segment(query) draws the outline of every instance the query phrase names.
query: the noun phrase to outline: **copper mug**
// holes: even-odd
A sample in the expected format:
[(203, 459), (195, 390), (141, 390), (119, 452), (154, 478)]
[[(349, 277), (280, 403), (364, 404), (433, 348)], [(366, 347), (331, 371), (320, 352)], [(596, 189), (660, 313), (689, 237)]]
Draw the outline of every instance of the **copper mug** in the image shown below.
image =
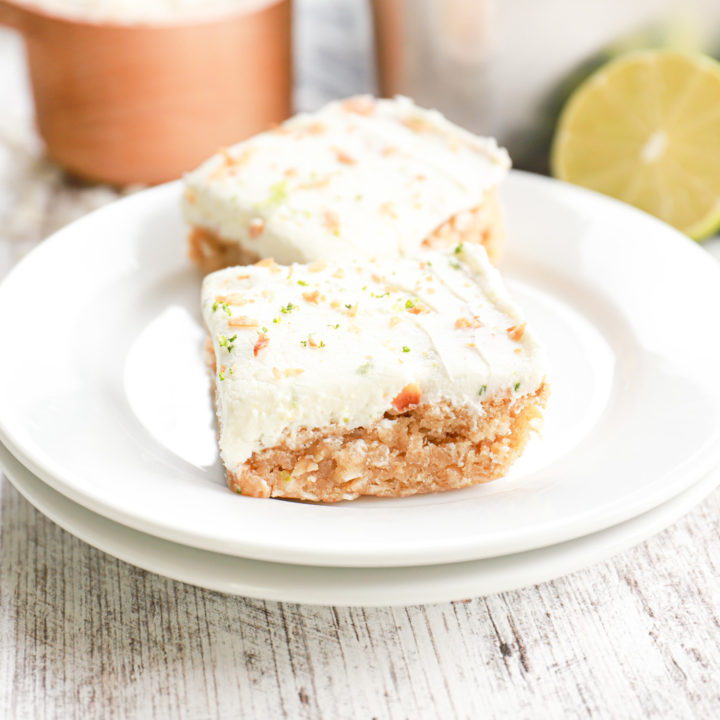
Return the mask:
[(18, 30), (24, 38), (35, 106), (36, 123), (51, 158), (81, 177), (117, 184), (142, 183), (153, 184), (176, 178), (222, 146), (232, 144), (287, 118), (291, 113), (291, 0), (270, 0), (240, 3), (238, 7), (213, 16), (164, 22), (122, 24), (64, 17), (7, 0), (0, 0), (0, 22)]

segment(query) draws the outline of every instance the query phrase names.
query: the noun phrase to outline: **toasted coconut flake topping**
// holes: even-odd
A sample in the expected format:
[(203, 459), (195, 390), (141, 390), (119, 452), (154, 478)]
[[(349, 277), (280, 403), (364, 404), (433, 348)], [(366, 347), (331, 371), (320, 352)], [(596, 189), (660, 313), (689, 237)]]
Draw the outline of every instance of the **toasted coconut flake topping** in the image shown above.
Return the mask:
[(339, 216), (333, 211), (329, 210), (325, 210), (323, 214), (324, 224), (334, 235), (339, 235), (340, 223)]
[(408, 309), (408, 312), (415, 315), (421, 314), (425, 314), (430, 312), (430, 310), (424, 306), (417, 303), (415, 306)]
[(417, 116), (411, 116), (402, 120), (402, 124), (409, 129), (414, 132), (419, 133), (424, 131), (428, 129), (429, 125), (428, 121), (424, 118)]
[(268, 268), (271, 272), (276, 273), (282, 272), (280, 266), (275, 262), (273, 258), (266, 258), (254, 263), (255, 266)]
[(351, 165), (355, 165), (358, 161), (352, 156), (343, 150), (339, 148), (334, 147), (332, 149), (335, 154), (338, 161), (342, 164)]
[(253, 353), (257, 358), (258, 353), (265, 347), (269, 344), (269, 338), (265, 333), (261, 333), (258, 337), (258, 339), (253, 348)]
[(254, 239), (258, 237), (263, 233), (265, 226), (265, 221), (261, 218), (255, 218), (250, 221), (248, 226), (248, 230), (250, 237)]
[(524, 322), (520, 324), (511, 326), (507, 329), (507, 333), (510, 338), (518, 343), (523, 337), (525, 332), (526, 324)]
[(419, 403), (422, 396), (422, 392), (420, 386), (416, 383), (410, 383), (403, 387), (400, 393), (393, 399), (392, 403), (399, 412), (403, 412), (410, 407)]
[(232, 293), (225, 295), (217, 295), (214, 300), (219, 303), (225, 303), (229, 305), (240, 306), (246, 304), (255, 302), (255, 299), (247, 299), (242, 293)]
[(236, 328), (254, 328), (259, 326), (259, 323), (255, 319), (245, 316), (237, 316), (231, 317), (228, 321), (228, 326)]
[(359, 95), (348, 98), (342, 102), (342, 107), (345, 111), (365, 116), (373, 114), (376, 108), (376, 103), (372, 97), (364, 95)]
[(319, 178), (306, 181), (298, 185), (298, 188), (303, 189), (321, 189), (327, 187), (330, 181), (330, 175), (325, 175)]
[(473, 316), (472, 318), (462, 317), (458, 318), (455, 322), (454, 326), (456, 329), (477, 328), (481, 327), (483, 325), (477, 317)]

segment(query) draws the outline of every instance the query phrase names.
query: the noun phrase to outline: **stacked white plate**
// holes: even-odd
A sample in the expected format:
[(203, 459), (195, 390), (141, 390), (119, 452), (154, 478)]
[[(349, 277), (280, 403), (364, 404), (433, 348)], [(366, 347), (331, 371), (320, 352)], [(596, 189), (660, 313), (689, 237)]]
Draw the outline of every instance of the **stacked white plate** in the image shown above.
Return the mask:
[(606, 198), (544, 178), (513, 172), (503, 190), (510, 234), (502, 273), (549, 351), (552, 390), (542, 437), (535, 438), (507, 478), (484, 486), (438, 495), (324, 505), (253, 499), (229, 493), (217, 458), (213, 414), (202, 354), (204, 335), (198, 313), (199, 275), (186, 259), (177, 182), (140, 193), (83, 218), (46, 241), (12, 271), (0, 288), (0, 463), (15, 486), (41, 511), (88, 542), (133, 564), (197, 585), (248, 596), (320, 604), (381, 605), (451, 600), (533, 584), (578, 569), (642, 540), (674, 521), (717, 485), (720, 460), (720, 264), (691, 241), (649, 216)]

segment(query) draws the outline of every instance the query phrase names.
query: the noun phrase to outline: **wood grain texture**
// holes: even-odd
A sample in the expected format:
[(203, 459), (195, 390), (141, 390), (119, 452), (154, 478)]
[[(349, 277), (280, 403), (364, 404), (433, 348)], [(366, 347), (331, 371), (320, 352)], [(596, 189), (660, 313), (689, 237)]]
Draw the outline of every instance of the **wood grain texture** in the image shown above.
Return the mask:
[(166, 718), (453, 718), (714, 717), (720, 702), (717, 669), (720, 665), (720, 491), (665, 533), (603, 565), (539, 586), (465, 602), (392, 609), (330, 608), (274, 603), (225, 596), (149, 574), (92, 548), (45, 519), (4, 480), (0, 521), (0, 717), (95, 718), (153, 717)]
[[(408, 719), (439, 718), (717, 718), (720, 699), (720, 490), (665, 533), (605, 563), (552, 582), (514, 592), (456, 603), (391, 609), (327, 608), (256, 601), (206, 591), (139, 570), (81, 542), (35, 511), (4, 479), (0, 484), (0, 718), (157, 718), (163, 719), (246, 718)], [(38, 159), (38, 149), (21, 112), (0, 115), (0, 277), (49, 231), (116, 196), (108, 188), (73, 186), (58, 169)], [(312, 0), (300, 16), (300, 29), (318, 31), (318, 43), (301, 42), (299, 98), (307, 108), (330, 96), (363, 89), (369, 81), (367, 66), (360, 63), (363, 21), (352, 2)], [(0, 33), (0, 68), (13, 41)], [(356, 27), (346, 44), (328, 30)], [(352, 61), (343, 66), (338, 59), (344, 49)], [(4, 87), (0, 82), (0, 108), (6, 108)]]

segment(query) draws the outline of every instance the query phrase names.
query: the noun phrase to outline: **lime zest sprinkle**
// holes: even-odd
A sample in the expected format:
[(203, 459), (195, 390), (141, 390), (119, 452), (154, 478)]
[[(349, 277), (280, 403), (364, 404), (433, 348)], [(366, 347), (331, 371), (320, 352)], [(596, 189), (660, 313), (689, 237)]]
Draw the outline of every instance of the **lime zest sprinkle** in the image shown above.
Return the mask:
[(271, 209), (287, 201), (288, 197), (287, 188), (287, 180), (282, 180), (269, 186), (268, 194), (265, 199), (256, 205), (256, 209)]
[(234, 348), (233, 342), (237, 339), (237, 334), (234, 334), (231, 338), (224, 335), (218, 335), (218, 342), (220, 347), (225, 347), (229, 354)]

